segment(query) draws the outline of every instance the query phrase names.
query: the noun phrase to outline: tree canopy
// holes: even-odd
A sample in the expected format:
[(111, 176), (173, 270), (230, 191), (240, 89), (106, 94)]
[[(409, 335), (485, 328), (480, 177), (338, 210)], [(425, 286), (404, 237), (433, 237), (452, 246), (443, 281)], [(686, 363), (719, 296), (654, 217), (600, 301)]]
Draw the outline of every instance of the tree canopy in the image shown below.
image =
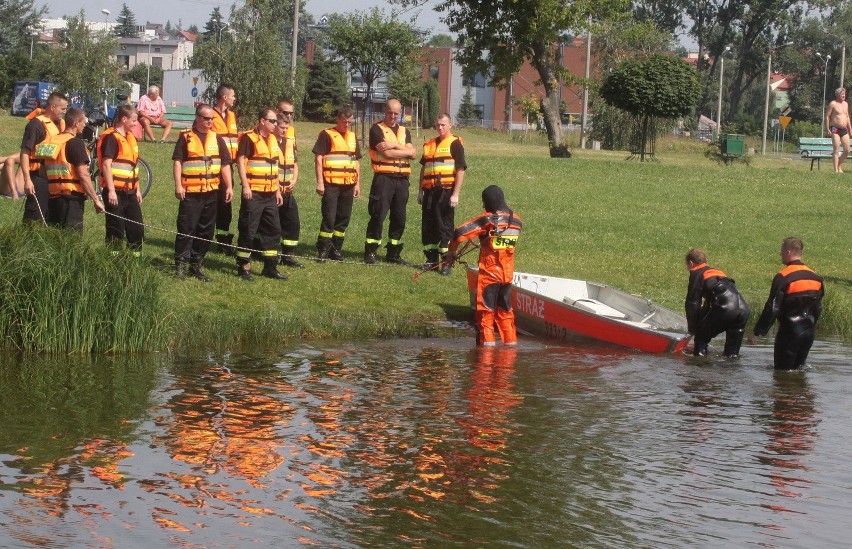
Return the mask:
[(117, 25), (114, 30), (116, 36), (123, 37), (134, 37), (138, 36), (137, 25), (135, 16), (125, 2), (122, 7), (122, 8), (116, 19)]

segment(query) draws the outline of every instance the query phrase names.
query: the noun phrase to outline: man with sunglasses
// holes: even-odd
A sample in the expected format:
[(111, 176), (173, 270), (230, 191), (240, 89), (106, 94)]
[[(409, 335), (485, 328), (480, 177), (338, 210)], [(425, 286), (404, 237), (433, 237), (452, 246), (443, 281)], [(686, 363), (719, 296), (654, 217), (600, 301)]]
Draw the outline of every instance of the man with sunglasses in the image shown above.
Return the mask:
[(296, 268), (304, 268), (303, 264), (297, 261), (294, 256), (295, 249), (298, 244), (300, 235), (300, 221), (297, 203), (293, 191), (298, 179), (298, 168), (295, 129), (292, 124), (294, 115), (294, 106), (289, 100), (283, 99), (278, 102), (277, 112), (279, 121), (275, 131), (281, 151), (281, 158), (279, 162), (279, 182), (281, 189), (283, 202), (279, 209), (279, 217), (281, 233), (281, 245), (282, 249), (281, 264)]
[(401, 239), (406, 225), (406, 210), (409, 197), (409, 176), (411, 172), (410, 160), (416, 158), (416, 151), (412, 143), (410, 131), (397, 122), (402, 111), (401, 103), (395, 99), (390, 99), (386, 106), (384, 119), (371, 127), (369, 137), (371, 164), (374, 174), (369, 195), (368, 210), (370, 217), (367, 228), (364, 256), (365, 264), (377, 264), (376, 252), (381, 245), (383, 224), (386, 217), (390, 214), (386, 262), (402, 265), (408, 265), (401, 257), (402, 244)]
[(280, 226), (278, 209), (283, 203), (279, 182), (279, 172), (280, 148), (274, 132), (278, 122), (277, 113), (272, 109), (263, 109), (259, 112), (257, 127), (241, 135), (238, 142), (237, 164), (242, 186), (242, 198), (238, 220), (238, 249), (236, 253), (237, 273), (243, 280), (250, 281), (254, 278), (251, 272), (251, 250), (257, 236), (264, 264), (262, 275), (277, 280), (286, 280), (287, 276), (277, 271)]
[(224, 139), (211, 130), (215, 114), (212, 107), (203, 103), (196, 108), (194, 124), (191, 128), (180, 132), (172, 157), (174, 164), (175, 196), (180, 201), (177, 220), (177, 235), (175, 243), (176, 278), (185, 279), (187, 262), (190, 266), (188, 274), (205, 282), (212, 281), (201, 269), (201, 265), (213, 239), (216, 225), (217, 201), (220, 185), (225, 185), (225, 200), (230, 201), (233, 195), (231, 172), (232, 159)]
[(317, 242), (318, 260), (322, 263), (329, 258), (336, 261), (343, 261), (341, 251), (349, 222), (354, 198), (360, 197), (360, 149), (355, 132), (351, 130), (354, 120), (354, 114), (351, 108), (346, 107), (338, 110), (336, 126), (321, 131), (312, 150), (315, 157), (315, 170), (317, 182), (316, 191), (322, 198), (322, 220)]

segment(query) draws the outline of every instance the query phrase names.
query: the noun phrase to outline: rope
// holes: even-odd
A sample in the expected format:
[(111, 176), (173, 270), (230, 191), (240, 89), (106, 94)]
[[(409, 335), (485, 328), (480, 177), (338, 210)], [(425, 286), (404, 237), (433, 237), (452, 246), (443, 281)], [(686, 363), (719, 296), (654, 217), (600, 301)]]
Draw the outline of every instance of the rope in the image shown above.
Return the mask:
[[(243, 247), (233, 244), (227, 244), (214, 240), (182, 233), (176, 230), (167, 229), (151, 225), (124, 217), (106, 210), (103, 212), (107, 215), (154, 230), (192, 239), (195, 239), (224, 247), (232, 248), (235, 250), (242, 250), (251, 253), (263, 254), (263, 250)], [(394, 264), (381, 264), (365, 265), (364, 263), (356, 261), (341, 261), (327, 260), (330, 262), (339, 264), (356, 265), (360, 265), (371, 268), (378, 267), (405, 267), (404, 265)], [(307, 256), (288, 254), (292, 257), (307, 260), (317, 260), (317, 256)], [(284, 254), (278, 253), (277, 256), (280, 257)]]

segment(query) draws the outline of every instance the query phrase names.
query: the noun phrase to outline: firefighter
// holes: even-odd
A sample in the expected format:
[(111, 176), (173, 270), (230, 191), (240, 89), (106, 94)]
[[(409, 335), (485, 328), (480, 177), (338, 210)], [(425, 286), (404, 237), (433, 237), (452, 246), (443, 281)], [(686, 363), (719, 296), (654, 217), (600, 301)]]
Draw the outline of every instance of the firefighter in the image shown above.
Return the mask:
[(480, 249), (478, 264), (476, 311), (477, 345), (496, 346), (495, 326), (504, 345), (517, 345), (517, 337), (511, 300), (511, 288), (514, 272), (514, 259), (517, 242), (522, 229), (522, 222), (518, 215), (507, 206), (502, 189), (495, 185), (489, 185), (482, 194), (484, 212), (456, 227), (445, 261), (450, 267), (455, 260), (458, 247), (467, 240), (478, 240)]
[(226, 199), (231, 200), (233, 192), (230, 166), (232, 159), (223, 138), (211, 129), (215, 115), (212, 107), (202, 103), (196, 108), (193, 126), (180, 132), (172, 157), (174, 163), (175, 195), (179, 202), (175, 248), (176, 277), (181, 279), (185, 278), (187, 262), (189, 266), (189, 274), (207, 283), (211, 280), (201, 269), (201, 265), (213, 239), (216, 225), (217, 201), (220, 185), (224, 185)]
[(353, 200), (360, 196), (360, 149), (355, 133), (350, 129), (354, 122), (354, 115), (351, 108), (343, 108), (337, 112), (336, 126), (321, 131), (312, 150), (315, 157), (315, 170), (317, 182), (316, 191), (322, 198), (322, 220), (317, 242), (318, 260), (322, 262), (329, 258), (340, 262), (343, 258), (341, 253), (346, 231), (350, 220)]
[(279, 173), (280, 149), (274, 131), (278, 123), (277, 113), (272, 109), (262, 109), (259, 113), (256, 128), (241, 135), (238, 142), (237, 162), (242, 188), (242, 197), (238, 221), (238, 249), (236, 253), (237, 270), (239, 277), (250, 282), (253, 278), (251, 271), (251, 249), (257, 235), (264, 265), (261, 275), (278, 280), (286, 280), (287, 276), (277, 271), (280, 226), (278, 208), (283, 204), (282, 196), (279, 184)]
[(278, 140), (281, 156), (279, 163), (279, 182), (282, 194), (282, 204), (279, 208), (279, 219), (281, 231), (281, 247), (282, 251), (281, 264), (296, 268), (304, 268), (304, 265), (295, 259), (294, 252), (299, 241), (300, 231), (300, 221), (297, 202), (293, 192), (298, 180), (298, 168), (295, 129), (292, 125), (294, 110), (293, 104), (287, 100), (279, 100), (277, 113), (278, 123), (274, 132)]
[(727, 333), (723, 354), (727, 357), (734, 358), (738, 356), (744, 335), (745, 327), (750, 315), (750, 308), (735, 286), (735, 281), (720, 270), (708, 266), (706, 256), (702, 250), (694, 248), (685, 255), (686, 266), (690, 274), (685, 302), (685, 308), (689, 333), (694, 335), (693, 355), (705, 357), (710, 340), (722, 332)]
[[(213, 106), (214, 116), (212, 130), (223, 139), (232, 159), (236, 158), (237, 153), (238, 131), (237, 119), (233, 109), (236, 99), (234, 87), (224, 83), (219, 85), (215, 93), (217, 103)], [(216, 231), (215, 235), (219, 251), (231, 257), (235, 254), (233, 244), (234, 234), (230, 232), (230, 228), (233, 214), (232, 209), (232, 201), (225, 199), (225, 187), (220, 185), (217, 201)], [(233, 166), (231, 175), (233, 180)]]
[(41, 221), (45, 222), (48, 217), (48, 204), (49, 196), (47, 179), (38, 173), (42, 162), (34, 158), (34, 153), (36, 146), (51, 137), (59, 135), (65, 128), (63, 117), (66, 113), (68, 102), (64, 95), (58, 92), (53, 92), (49, 95), (45, 109), (36, 109), (27, 117), (29, 121), (25, 128), (20, 150), (19, 163), (24, 179), (24, 186), (26, 197), (23, 218), (25, 222)]
[(756, 343), (756, 337), (765, 335), (778, 318), (779, 326), (774, 345), (774, 368), (781, 370), (797, 369), (804, 365), (815, 337), (815, 328), (822, 311), (822, 300), (824, 293), (824, 284), (822, 278), (802, 262), (803, 243), (798, 237), (788, 237), (782, 243), (780, 252), (781, 260), (785, 267), (775, 275), (766, 304), (749, 340), (752, 344)]

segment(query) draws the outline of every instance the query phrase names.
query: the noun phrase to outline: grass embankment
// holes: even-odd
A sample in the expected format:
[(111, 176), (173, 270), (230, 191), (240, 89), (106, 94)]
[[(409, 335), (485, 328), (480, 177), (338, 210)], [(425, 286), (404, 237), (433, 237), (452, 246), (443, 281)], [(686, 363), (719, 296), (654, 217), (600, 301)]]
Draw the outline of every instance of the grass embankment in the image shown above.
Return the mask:
[[(753, 159), (751, 165), (720, 166), (704, 158), (703, 147), (692, 141), (662, 139), (656, 144), (660, 162), (625, 162), (626, 153), (576, 151), (572, 160), (550, 160), (540, 139), (463, 129), (469, 167), (457, 216), (459, 222), (481, 211), (480, 191), (492, 182), (504, 186), (508, 201), (523, 218), (525, 226), (516, 266), (521, 271), (598, 280), (644, 296), (680, 311), (687, 279), (682, 257), (690, 246), (704, 247), (712, 263), (733, 277), (753, 308), (753, 323), (765, 300), (772, 277), (779, 267), (778, 249), (784, 236), (799, 235), (805, 242), (805, 260), (827, 279), (828, 291), (822, 329), (849, 338), (852, 333), (852, 277), (849, 273), (852, 176), (808, 171), (809, 163), (775, 157)], [(345, 337), (424, 335), (438, 329), (435, 320), (468, 318), (466, 286), (460, 268), (449, 279), (429, 273), (412, 283), (413, 270), (390, 266), (368, 267), (361, 263), (371, 174), (366, 156), (363, 162), (363, 196), (356, 202), (344, 249), (347, 264), (306, 262), (306, 270), (287, 270), (291, 280), (278, 282), (257, 277), (253, 284), (237, 279), (233, 260), (211, 252), (204, 266), (215, 282), (177, 281), (171, 277), (174, 235), (154, 228), (174, 230), (177, 207), (171, 175), (171, 145), (142, 144), (142, 155), (151, 163), (156, 182), (143, 207), (147, 227), (145, 253), (160, 285), (163, 315), (171, 319), (166, 337), (171, 345), (229, 345), (242, 342), (271, 344), (296, 337)], [(303, 226), (298, 255), (313, 257), (320, 216), (310, 151), (321, 124), (297, 123), (301, 170), (296, 192)], [(410, 261), (422, 261), (419, 239), (420, 214), (413, 188), (403, 254)], [(0, 152), (18, 148), (24, 121), (4, 115), (0, 120)], [(103, 240), (103, 221), (88, 208), (84, 241), (96, 249)], [(22, 205), (6, 200), (0, 203), (0, 224), (18, 226)], [(414, 138), (417, 147), (435, 132), (428, 131)]]

